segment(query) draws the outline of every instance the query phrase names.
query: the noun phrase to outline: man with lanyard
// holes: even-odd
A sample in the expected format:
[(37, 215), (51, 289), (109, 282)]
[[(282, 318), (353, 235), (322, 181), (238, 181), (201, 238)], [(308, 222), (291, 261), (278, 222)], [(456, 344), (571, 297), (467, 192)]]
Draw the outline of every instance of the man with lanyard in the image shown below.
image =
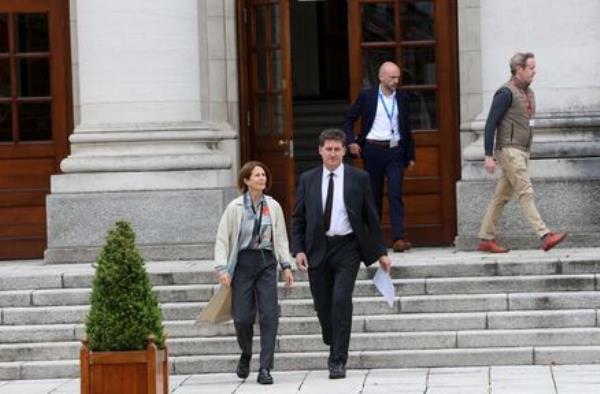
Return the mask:
[[(534, 124), (535, 106), (535, 96), (530, 87), (536, 72), (536, 65), (534, 53), (516, 53), (510, 60), (511, 79), (496, 91), (485, 126), (485, 168), (490, 175), (494, 172), (497, 161), (502, 170), (495, 192), (482, 222), (479, 234), (480, 241), (477, 249), (482, 252), (505, 253), (509, 250), (495, 242), (496, 226), (504, 207), (512, 197), (516, 196), (523, 214), (540, 239), (542, 250), (548, 251), (565, 239), (567, 233), (555, 233), (549, 230), (540, 215), (535, 205), (532, 185), (529, 175), (529, 163)], [(496, 142), (494, 150), (494, 137), (496, 133)]]
[[(414, 167), (415, 157), (414, 142), (408, 119), (408, 99), (406, 95), (397, 89), (400, 82), (400, 68), (392, 62), (385, 62), (380, 67), (378, 77), (380, 84), (363, 90), (346, 114), (343, 128), (346, 135), (346, 141), (352, 156), (364, 158), (365, 168), (371, 178), (372, 189), (380, 218), (382, 214), (384, 178), (387, 178), (390, 216), (394, 241), (392, 249), (398, 253), (408, 249), (413, 245), (405, 238), (404, 225), (404, 204), (402, 199), (403, 173), (405, 167)], [(360, 134), (356, 137), (353, 131), (353, 125), (360, 116), (362, 120), (362, 129)]]

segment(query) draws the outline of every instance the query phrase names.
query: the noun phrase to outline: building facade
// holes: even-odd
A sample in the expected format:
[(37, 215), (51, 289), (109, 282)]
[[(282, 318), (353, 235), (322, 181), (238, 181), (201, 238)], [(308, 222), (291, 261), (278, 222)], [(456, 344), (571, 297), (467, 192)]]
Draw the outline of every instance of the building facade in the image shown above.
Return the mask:
[[(363, 86), (376, 83), (377, 67), (384, 60), (396, 61), (402, 68), (401, 88), (411, 96), (411, 122), (417, 146), (417, 166), (404, 178), (408, 236), (418, 245), (455, 245), (467, 249), (473, 247), (479, 224), (494, 187), (493, 179), (483, 172), (482, 128), (494, 92), (509, 77), (508, 60), (516, 50), (535, 51), (539, 70), (534, 84), (538, 105), (532, 169), (538, 204), (550, 226), (570, 231), (574, 244), (594, 244), (598, 233), (600, 74), (598, 47), (600, 4), (593, 0), (566, 2), (559, 0), (502, 1), (486, 0), (190, 0), (166, 1), (6, 0), (0, 6), (0, 259), (42, 257), (49, 262), (85, 261), (95, 258), (107, 228), (119, 218), (133, 222), (142, 254), (151, 259), (211, 258), (216, 226), (225, 206), (235, 194), (234, 182), (241, 162), (254, 158), (268, 163), (274, 174), (273, 194), (290, 214), (297, 173), (318, 162), (316, 134), (324, 127), (340, 125), (344, 111)], [(507, 208), (500, 230), (516, 246), (531, 247), (534, 237), (512, 205)]]

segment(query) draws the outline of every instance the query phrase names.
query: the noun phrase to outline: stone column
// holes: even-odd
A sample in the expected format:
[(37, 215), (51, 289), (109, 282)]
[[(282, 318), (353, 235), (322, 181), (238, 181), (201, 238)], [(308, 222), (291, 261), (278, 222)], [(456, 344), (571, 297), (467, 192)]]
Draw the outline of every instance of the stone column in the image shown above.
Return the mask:
[[(480, 87), (470, 86), (461, 96), (461, 101), (470, 112), (463, 111), (461, 126), (463, 141), (474, 141), (463, 148), (462, 180), (457, 183), (458, 211), (458, 233), (456, 244), (459, 249), (475, 248), (480, 223), (494, 190), (497, 176), (487, 175), (483, 166), (483, 128), (494, 92), (510, 75), (508, 61), (516, 51), (530, 51), (536, 54), (537, 74), (531, 88), (536, 92), (537, 110), (532, 148), (531, 173), (538, 208), (550, 229), (569, 231), (569, 242), (564, 245), (596, 245), (600, 240), (600, 74), (600, 25), (596, 24), (600, 11), (600, 3), (594, 0), (579, 0), (571, 3), (558, 0), (498, 1), (492, 0), (464, 1), (459, 18), (462, 27), (458, 47), (468, 47), (467, 51), (461, 51), (461, 75), (472, 75), (471, 81), (481, 78)], [(514, 201), (508, 204), (498, 227), (500, 241), (513, 248), (538, 247), (539, 242), (520, 212), (518, 205)], [(481, 106), (475, 110), (473, 103), (480, 96)]]
[[(133, 1), (107, 0), (71, 3), (74, 89), (75, 129), (71, 137), (71, 155), (60, 164), (63, 174), (51, 177), (51, 193), (47, 199), (48, 247), (45, 257), (47, 262), (70, 262), (89, 261), (96, 257), (107, 230), (116, 220), (125, 219), (133, 223), (141, 253), (148, 259), (168, 260), (211, 257), (217, 223), (226, 203), (231, 200), (237, 159), (232, 148), (237, 135), (227, 101), (217, 99), (228, 97), (227, 75), (222, 70), (211, 82), (207, 30), (207, 2), (195, 0), (179, 0), (171, 3), (158, 0)], [(220, 102), (224, 109), (218, 117), (211, 116), (217, 107)], [(210, 91), (221, 83), (225, 92)]]

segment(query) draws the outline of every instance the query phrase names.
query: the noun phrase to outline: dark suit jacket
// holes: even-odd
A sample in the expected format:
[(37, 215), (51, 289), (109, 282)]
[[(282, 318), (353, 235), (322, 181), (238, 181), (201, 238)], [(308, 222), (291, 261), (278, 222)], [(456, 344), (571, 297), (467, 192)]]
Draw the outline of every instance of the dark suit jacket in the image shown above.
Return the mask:
[[(367, 135), (372, 128), (376, 113), (379, 100), (378, 92), (379, 86), (375, 86), (363, 89), (351, 107), (345, 115), (345, 120), (343, 125), (343, 129), (346, 134), (346, 142), (349, 144), (356, 142), (362, 147)], [(408, 110), (409, 109), (408, 96), (400, 90), (396, 90), (398, 123), (402, 142), (403, 152), (402, 158), (404, 167), (408, 166), (410, 161), (415, 161), (415, 152), (414, 141), (409, 121)], [(353, 130), (353, 124), (360, 116), (362, 119), (362, 129), (359, 135), (355, 136)]]
[[(318, 166), (303, 173), (299, 180), (297, 191), (295, 208), (292, 217), (292, 251), (294, 255), (303, 251), (307, 256), (310, 267), (317, 267), (326, 255), (326, 240), (323, 215), (322, 188), (323, 166)], [(368, 266), (387, 253), (383, 238), (377, 211), (371, 189), (369, 175), (364, 171), (348, 165), (344, 165), (344, 200), (350, 224), (358, 242), (362, 261)]]

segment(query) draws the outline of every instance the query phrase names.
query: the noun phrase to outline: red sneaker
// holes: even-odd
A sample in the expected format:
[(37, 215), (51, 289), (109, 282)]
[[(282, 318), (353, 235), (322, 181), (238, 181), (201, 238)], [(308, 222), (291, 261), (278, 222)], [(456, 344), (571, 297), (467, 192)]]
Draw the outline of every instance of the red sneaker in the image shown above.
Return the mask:
[(479, 245), (478, 243), (477, 251), (493, 253), (506, 253), (510, 250), (497, 244), (495, 240), (480, 240)]
[(542, 248), (544, 251), (548, 251), (561, 242), (567, 237), (567, 233), (556, 233), (550, 232), (544, 236), (542, 244)]

